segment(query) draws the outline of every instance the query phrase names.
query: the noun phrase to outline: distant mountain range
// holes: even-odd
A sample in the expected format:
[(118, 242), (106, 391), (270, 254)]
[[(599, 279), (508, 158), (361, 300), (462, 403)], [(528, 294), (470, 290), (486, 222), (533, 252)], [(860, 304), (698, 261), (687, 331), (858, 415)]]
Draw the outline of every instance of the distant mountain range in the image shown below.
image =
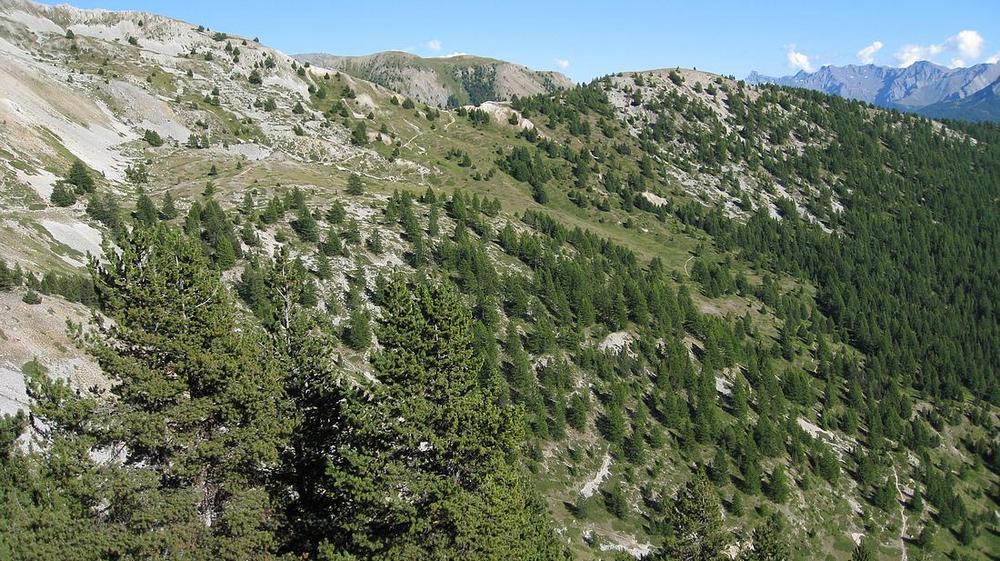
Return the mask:
[(746, 79), (753, 84), (771, 84), (812, 89), (847, 98), (861, 100), (883, 107), (915, 112), (933, 117), (980, 121), (1000, 121), (1000, 63), (984, 63), (965, 68), (949, 68), (921, 60), (905, 68), (868, 65), (826, 66), (813, 73), (802, 71), (790, 76), (772, 77), (753, 72)]
[(523, 66), (500, 60), (468, 55), (426, 58), (400, 51), (387, 51), (364, 56), (342, 56), (320, 53), (294, 55), (297, 60), (333, 70), (338, 70), (354, 77), (373, 82), (424, 103), (441, 107), (452, 107), (468, 104), (479, 104), (485, 101), (505, 101), (516, 95), (523, 96), (551, 92), (573, 86), (573, 82), (561, 73), (550, 71), (536, 71)]

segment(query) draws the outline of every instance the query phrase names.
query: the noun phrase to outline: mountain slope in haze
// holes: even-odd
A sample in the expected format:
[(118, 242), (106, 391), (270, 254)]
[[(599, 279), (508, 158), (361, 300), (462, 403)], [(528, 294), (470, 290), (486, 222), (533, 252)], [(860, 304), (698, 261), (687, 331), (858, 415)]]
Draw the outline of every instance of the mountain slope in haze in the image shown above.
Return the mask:
[(572, 82), (559, 72), (533, 70), (523, 66), (495, 59), (466, 55), (444, 57), (424, 58), (404, 52), (390, 51), (364, 56), (339, 56), (319, 53), (294, 55), (297, 60), (325, 68), (341, 71), (358, 78), (364, 79), (391, 89), (418, 101), (439, 107), (455, 107), (468, 104), (477, 105), (485, 101), (508, 101), (514, 96), (522, 97), (554, 91), (572, 86)]
[(929, 117), (967, 120), (972, 121), (1000, 121), (1000, 78), (989, 86), (973, 94), (958, 100), (941, 101), (919, 109), (918, 112)]
[(800, 71), (794, 75), (781, 77), (770, 77), (753, 72), (746, 79), (751, 84), (771, 84), (817, 90), (830, 94), (871, 103), (883, 107), (909, 111), (915, 111), (936, 103), (953, 102), (963, 99), (987, 87), (1000, 77), (1000, 63), (980, 64), (965, 68), (951, 69), (925, 61), (921, 61), (904, 68), (868, 65), (825, 66), (815, 72)]

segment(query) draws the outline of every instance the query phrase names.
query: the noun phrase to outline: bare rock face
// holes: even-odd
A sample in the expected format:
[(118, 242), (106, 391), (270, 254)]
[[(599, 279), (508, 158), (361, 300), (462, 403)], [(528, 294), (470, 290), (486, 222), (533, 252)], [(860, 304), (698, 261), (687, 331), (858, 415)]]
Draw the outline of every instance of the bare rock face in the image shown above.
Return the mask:
[(359, 57), (339, 56), (319, 53), (296, 55), (297, 60), (328, 69), (335, 70), (376, 83), (420, 102), (439, 107), (455, 107), (467, 104), (477, 105), (486, 101), (508, 101), (514, 96), (526, 96), (555, 91), (572, 86), (572, 81), (558, 72), (532, 70), (524, 66), (493, 59), (465, 55), (435, 58), (422, 58), (405, 52), (384, 52)]

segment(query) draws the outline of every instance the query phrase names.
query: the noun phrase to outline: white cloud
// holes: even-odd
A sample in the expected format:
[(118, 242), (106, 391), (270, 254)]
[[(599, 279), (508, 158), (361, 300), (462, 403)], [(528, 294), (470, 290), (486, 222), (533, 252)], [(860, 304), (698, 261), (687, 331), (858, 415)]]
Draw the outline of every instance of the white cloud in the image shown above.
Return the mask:
[(881, 41), (877, 40), (857, 52), (858, 59), (864, 64), (870, 64), (874, 61), (874, 57), (877, 52), (882, 49), (884, 45)]
[(934, 61), (937, 56), (946, 53), (950, 56), (949, 65), (953, 67), (966, 65), (966, 61), (977, 59), (981, 54), (984, 42), (983, 38), (976, 30), (963, 30), (949, 37), (942, 43), (926, 45), (916, 45), (910, 44), (904, 46), (894, 55), (901, 67), (906, 67), (920, 60)]
[(937, 55), (944, 51), (943, 45), (930, 45), (926, 46), (912, 45), (904, 45), (895, 55), (900, 67), (907, 67), (920, 60), (931, 60)]
[(559, 68), (563, 69), (567, 69), (570, 65), (570, 61), (569, 60), (556, 58), (555, 62)]
[(468, 55), (469, 54), (465, 52), (455, 51), (457, 52), (452, 52), (447, 54), (441, 55), (439, 55), (435, 58), (450, 58), (464, 56)]
[(426, 47), (431, 50), (436, 52), (442, 50), (442, 42), (437, 39), (433, 39), (426, 42)]
[(792, 44), (787, 47), (787, 53), (786, 55), (788, 64), (792, 67), (800, 69), (809, 72), (813, 72), (813, 67), (809, 56), (803, 53), (796, 51), (796, 46)]
[(1000, 52), (997, 52), (991, 56), (986, 59), (985, 60), (986, 63), (994, 64), (1000, 62)]
[(983, 37), (976, 30), (963, 30), (948, 40), (955, 44), (960, 55), (967, 58), (972, 59), (976, 58), (980, 55), (984, 41)]

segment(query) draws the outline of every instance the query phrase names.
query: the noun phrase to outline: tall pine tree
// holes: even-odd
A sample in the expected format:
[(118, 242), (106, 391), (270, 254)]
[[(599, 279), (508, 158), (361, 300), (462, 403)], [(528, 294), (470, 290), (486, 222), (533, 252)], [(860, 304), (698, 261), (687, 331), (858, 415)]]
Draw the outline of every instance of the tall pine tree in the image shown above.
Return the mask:
[(350, 553), (362, 558), (397, 559), (553, 559), (561, 555), (535, 493), (519, 471), (516, 455), (524, 431), (513, 409), (499, 407), (479, 388), (479, 358), (474, 355), (470, 315), (454, 288), (444, 283), (426, 282), (413, 286), (398, 278), (389, 282), (382, 301), (385, 312), (377, 334), (382, 349), (371, 358), (377, 380), (345, 405), (345, 422), (326, 470), (327, 480), (323, 493), (336, 497), (330, 515), (328, 552)]

